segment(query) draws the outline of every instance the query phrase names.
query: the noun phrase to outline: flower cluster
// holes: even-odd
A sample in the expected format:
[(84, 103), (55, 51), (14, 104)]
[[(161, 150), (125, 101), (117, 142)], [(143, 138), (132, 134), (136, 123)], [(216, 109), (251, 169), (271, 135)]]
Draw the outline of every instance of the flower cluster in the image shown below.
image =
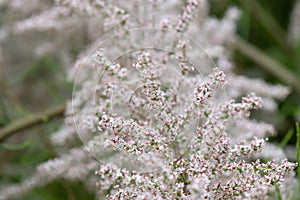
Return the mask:
[[(148, 118), (146, 123), (142, 120), (147, 118), (149, 113), (143, 112), (144, 116), (134, 120), (129, 120), (113, 115), (104, 114), (100, 117), (99, 128), (101, 132), (108, 131), (111, 136), (110, 142), (128, 155), (137, 154), (136, 160), (142, 165), (141, 169), (147, 169), (146, 172), (134, 170), (130, 166), (126, 169), (110, 164), (104, 165), (95, 173), (101, 177), (98, 185), (100, 190), (108, 191), (108, 199), (122, 198), (127, 199), (134, 198), (139, 199), (146, 194), (148, 199), (220, 199), (236, 199), (253, 197), (256, 192), (261, 191), (262, 186), (266, 188), (262, 198), (272, 191), (275, 185), (281, 185), (285, 179), (297, 165), (284, 160), (279, 162), (271, 161), (265, 164), (258, 160), (252, 162), (246, 161), (254, 154), (260, 152), (265, 144), (266, 139), (249, 136), (244, 140), (237, 141), (230, 139), (230, 133), (227, 133), (227, 125), (229, 120), (235, 120), (246, 119), (249, 115), (251, 110), (261, 108), (262, 104), (261, 99), (253, 94), (243, 97), (240, 104), (232, 100), (223, 104), (211, 106), (212, 99), (216, 98), (216, 93), (226, 84), (224, 72), (214, 69), (214, 73), (210, 75), (207, 81), (195, 85), (193, 103), (184, 110), (184, 114), (177, 114), (168, 110), (163, 119), (160, 114), (154, 113), (155, 118)], [(157, 99), (147, 90), (142, 90), (143, 95), (147, 97), (143, 103), (149, 104), (153, 101), (159, 101), (158, 107), (148, 107), (152, 109), (157, 109), (163, 112), (168, 103), (166, 98)], [(199, 122), (194, 133), (189, 134), (185, 131), (188, 127), (194, 117), (198, 118)], [(148, 63), (149, 59), (140, 59), (141, 63)], [(156, 162), (149, 164), (149, 156)], [(151, 90), (160, 90), (158, 85)], [(145, 73), (153, 74), (150, 70)], [(150, 164), (152, 170), (148, 172)], [(140, 77), (144, 81), (144, 76)]]

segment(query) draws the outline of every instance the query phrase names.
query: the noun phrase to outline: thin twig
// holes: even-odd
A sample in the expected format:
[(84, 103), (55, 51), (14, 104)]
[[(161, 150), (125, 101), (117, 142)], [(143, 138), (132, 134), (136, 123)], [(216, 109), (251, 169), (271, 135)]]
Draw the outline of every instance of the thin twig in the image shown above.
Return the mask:
[(1, 142), (8, 137), (19, 131), (36, 125), (44, 122), (56, 116), (62, 115), (64, 113), (66, 105), (65, 104), (61, 104), (53, 107), (43, 112), (31, 115), (13, 122), (0, 130), (0, 142)]
[(247, 57), (258, 64), (263, 68), (281, 80), (285, 83), (293, 87), (296, 91), (300, 93), (300, 81), (293, 73), (286, 69), (287, 68), (266, 54), (261, 50), (252, 45), (246, 41), (240, 38), (236, 38), (236, 39), (233, 43), (234, 46), (237, 51), (239, 51)]

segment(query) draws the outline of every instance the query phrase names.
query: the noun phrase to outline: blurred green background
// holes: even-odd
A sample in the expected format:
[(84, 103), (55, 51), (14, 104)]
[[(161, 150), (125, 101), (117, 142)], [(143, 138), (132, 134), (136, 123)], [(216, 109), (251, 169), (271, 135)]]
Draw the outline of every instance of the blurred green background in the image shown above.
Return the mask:
[[(265, 0), (246, 1), (240, 0), (219, 0), (215, 1), (212, 1), (211, 13), (218, 17), (222, 16), (229, 6), (236, 6), (240, 9), (241, 14), (237, 29), (237, 33), (241, 39), (260, 50), (270, 58), (282, 66), (287, 71), (294, 75), (295, 79), (300, 83), (300, 43), (295, 41), (290, 41), (289, 31), (290, 17), (295, 4), (298, 1), (290, 0), (281, 0), (277, 1)], [(279, 102), (279, 112), (274, 116), (269, 116), (275, 125), (276, 129), (279, 132), (278, 137), (272, 139), (279, 141), (283, 138), (289, 129), (294, 127), (296, 121), (300, 121), (300, 95), (299, 86), (292, 86), (284, 80), (284, 75), (278, 76), (273, 72), (277, 69), (271, 70), (267, 70), (259, 64), (259, 58), (251, 59), (238, 49), (234, 52), (234, 57), (237, 73), (245, 75), (249, 77), (257, 78), (259, 77), (270, 83), (278, 83), (288, 85), (292, 88), (291, 94), (283, 101)], [(292, 145), (296, 140), (295, 133), (290, 142)]]

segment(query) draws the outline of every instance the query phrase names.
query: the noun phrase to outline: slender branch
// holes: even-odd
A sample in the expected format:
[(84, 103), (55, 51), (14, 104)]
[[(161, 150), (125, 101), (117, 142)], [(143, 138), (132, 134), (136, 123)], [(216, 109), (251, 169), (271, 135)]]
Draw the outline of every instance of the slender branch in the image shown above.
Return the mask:
[(240, 38), (236, 38), (236, 39), (233, 43), (233, 45), (237, 51), (239, 51), (247, 57), (255, 62), (260, 66), (281, 80), (285, 83), (293, 87), (296, 91), (300, 93), (300, 81), (293, 73), (286, 69), (287, 68), (266, 54), (261, 50), (252, 45), (246, 41)]
[(36, 125), (44, 122), (56, 116), (62, 115), (64, 113), (66, 105), (65, 104), (61, 104), (53, 107), (43, 112), (31, 115), (25, 118), (17, 120), (18, 121), (13, 122), (0, 130), (0, 143), (8, 137), (19, 131)]

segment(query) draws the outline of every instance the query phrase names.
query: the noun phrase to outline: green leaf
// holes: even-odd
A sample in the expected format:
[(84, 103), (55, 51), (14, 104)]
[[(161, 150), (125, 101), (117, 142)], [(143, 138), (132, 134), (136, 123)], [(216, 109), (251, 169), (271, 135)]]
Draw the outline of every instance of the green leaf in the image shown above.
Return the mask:
[(16, 144), (12, 144), (4, 143), (0, 144), (0, 147), (7, 150), (14, 150), (12, 151), (20, 150), (24, 149), (31, 145), (32, 142), (29, 140), (27, 141), (23, 142), (25, 143)]
[(300, 123), (296, 122), (296, 132), (297, 136), (296, 151), (296, 156), (298, 163), (300, 159), (300, 135), (299, 124)]
[(45, 123), (49, 121), (49, 117), (47, 116), (43, 116), (42, 119), (43, 122)]
[(284, 148), (288, 142), (289, 142), (292, 137), (294, 133), (294, 130), (293, 129), (289, 129), (287, 133), (286, 132), (285, 136), (281, 141), (279, 145), (280, 148)]
[[(297, 138), (296, 145), (296, 157), (298, 164), (297, 171), (296, 169), (297, 173), (298, 183), (300, 180), (300, 169), (299, 165), (300, 161), (300, 131), (299, 124), (300, 123), (296, 122), (296, 134)], [(300, 193), (300, 186), (299, 184), (299, 190), (298, 190)]]

